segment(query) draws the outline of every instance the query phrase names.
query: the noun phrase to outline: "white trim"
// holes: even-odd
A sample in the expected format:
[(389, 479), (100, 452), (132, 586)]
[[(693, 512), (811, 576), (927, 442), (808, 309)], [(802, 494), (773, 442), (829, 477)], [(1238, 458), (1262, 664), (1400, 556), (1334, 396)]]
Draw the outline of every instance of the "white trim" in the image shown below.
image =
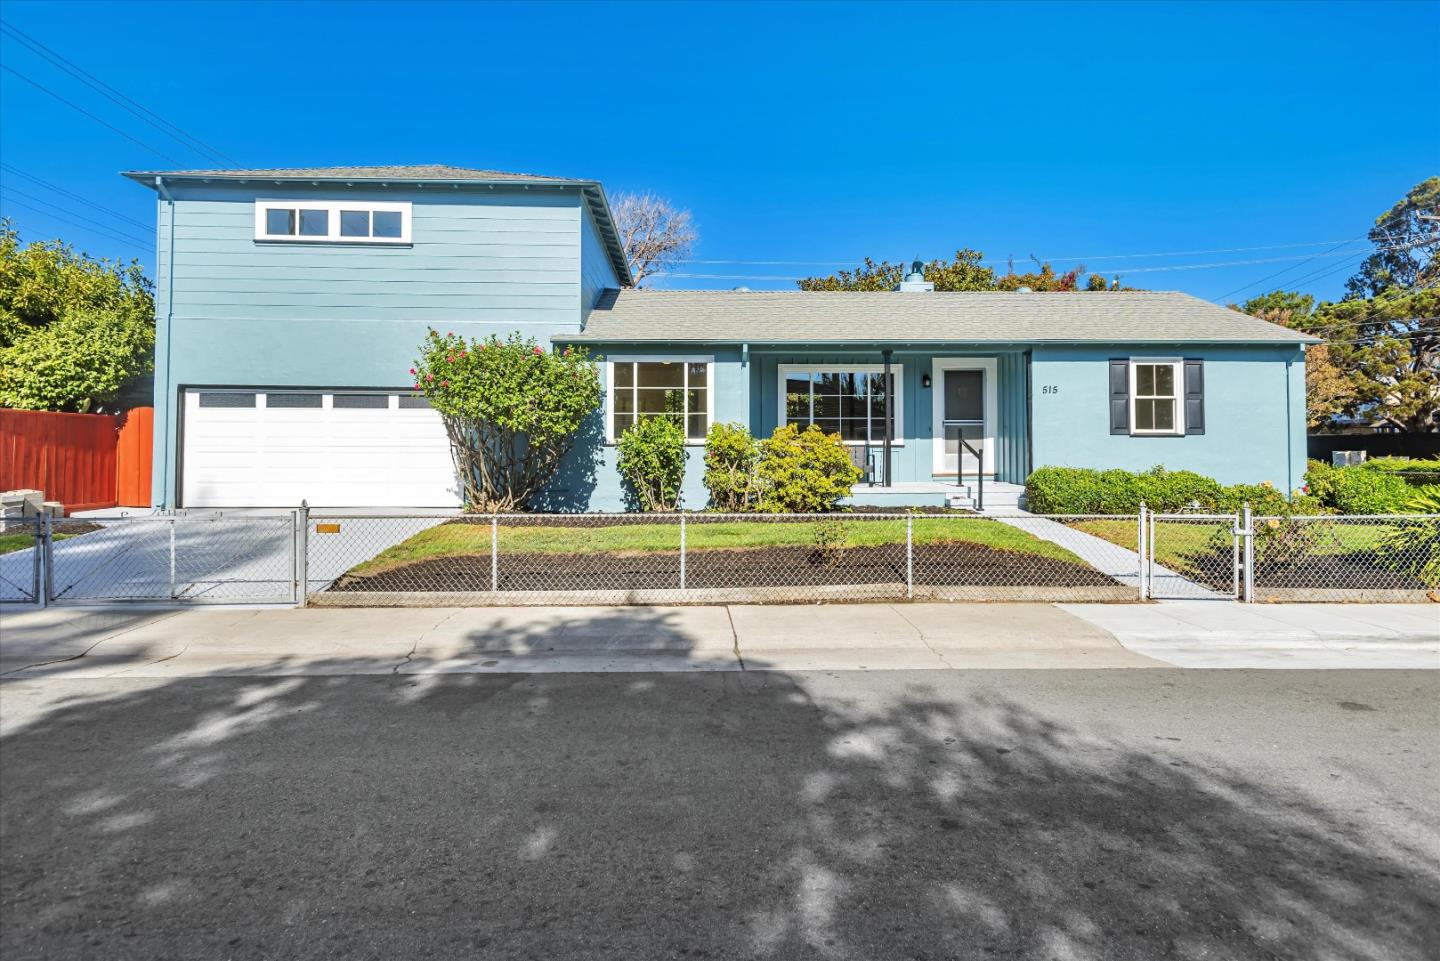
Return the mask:
[[(787, 424), (787, 409), (785, 383), (788, 373), (884, 373), (884, 364), (818, 364), (778, 364), (778, 417), (777, 424), (782, 427)], [(897, 436), (891, 439), (891, 447), (904, 447), (904, 393), (903, 364), (892, 362), (891, 369), (892, 377), (896, 386), (895, 399), (894, 425)], [(869, 446), (877, 449), (883, 446), (883, 438), (869, 442)], [(866, 441), (841, 441), (848, 446), (864, 446)]]
[[(668, 355), (625, 355), (607, 356), (605, 360), (604, 421), (605, 445), (613, 445), (617, 442), (614, 427), (613, 392), (615, 388), (614, 364), (654, 362), (659, 363), (706, 364), (706, 432), (715, 422), (714, 414), (715, 392), (715, 364), (713, 355)], [(691, 439), (688, 435), (688, 418), (685, 424), (686, 446), (704, 446), (706, 439)], [(681, 389), (688, 393), (688, 367), (685, 385)], [(685, 416), (695, 413), (687, 410)], [(632, 390), (639, 389), (632, 384)]]
[[(1169, 357), (1130, 357), (1129, 362), (1129, 408), (1130, 436), (1180, 436), (1185, 434), (1185, 390), (1183, 358)], [(1172, 366), (1174, 393), (1170, 398), (1174, 403), (1174, 428), (1166, 430), (1141, 430), (1136, 427), (1137, 379), (1136, 364)], [(1165, 399), (1164, 395), (1147, 395), (1147, 399)]]
[(943, 403), (944, 399), (943, 373), (948, 370), (981, 369), (984, 373), (983, 473), (992, 477), (996, 474), (995, 461), (996, 447), (995, 428), (998, 406), (998, 359), (993, 357), (935, 357), (932, 362), (932, 476), (951, 477), (957, 473), (949, 471), (945, 459)]
[[(412, 202), (401, 202), (317, 200), (289, 198), (272, 199), (257, 199), (254, 204), (255, 216), (254, 240), (272, 243), (316, 243), (378, 245), (407, 245), (412, 243)], [(342, 236), (340, 232), (340, 211), (397, 212), (401, 214), (401, 233), (399, 237), (364, 237)], [(327, 234), (323, 236), (303, 236), (296, 234), (271, 234), (267, 232), (266, 216), (269, 210), (322, 210), (327, 212)]]

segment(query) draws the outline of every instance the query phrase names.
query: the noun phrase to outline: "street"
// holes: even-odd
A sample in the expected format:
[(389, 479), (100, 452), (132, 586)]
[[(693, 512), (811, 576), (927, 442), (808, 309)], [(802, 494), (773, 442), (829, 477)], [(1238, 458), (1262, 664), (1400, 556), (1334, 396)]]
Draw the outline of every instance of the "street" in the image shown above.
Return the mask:
[(1433, 671), (1199, 671), (1160, 667), (1147, 670), (980, 670), (84, 678), (42, 677), (0, 682), (0, 851), (0, 953), (6, 958), (650, 958), (1425, 959), (1440, 941), (1440, 805), (1435, 748), (1440, 727), (1440, 673)]

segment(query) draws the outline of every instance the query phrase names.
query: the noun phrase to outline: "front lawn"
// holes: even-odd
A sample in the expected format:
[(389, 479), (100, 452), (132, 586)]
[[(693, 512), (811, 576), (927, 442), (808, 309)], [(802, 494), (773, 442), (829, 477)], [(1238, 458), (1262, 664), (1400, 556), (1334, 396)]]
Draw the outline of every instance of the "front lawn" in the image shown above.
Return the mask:
[[(27, 549), (33, 547), (35, 539), (33, 533), (10, 533), (0, 534), (0, 554), (5, 554)], [(81, 535), (74, 533), (63, 533), (55, 532), (52, 536), (53, 541), (58, 541)]]
[[(498, 545), (501, 556), (519, 554), (592, 555), (630, 556), (679, 551), (679, 524), (675, 522), (594, 521), (577, 515), (573, 520), (545, 517), (500, 523)], [(686, 552), (762, 550), (772, 548), (816, 548), (817, 526), (840, 525), (830, 549), (878, 547), (905, 542), (905, 517), (877, 520), (848, 518), (842, 513), (827, 521), (793, 521), (778, 517), (772, 520), (709, 520), (702, 513), (687, 520)], [(971, 517), (916, 516), (913, 521), (913, 542), (917, 547), (951, 544), (971, 544), (995, 550), (1030, 555), (1084, 567), (1088, 566), (1067, 549), (1001, 522)], [(488, 518), (444, 523), (427, 529), (391, 547), (350, 570), (350, 575), (370, 575), (437, 558), (488, 556), (491, 548), (491, 530)]]

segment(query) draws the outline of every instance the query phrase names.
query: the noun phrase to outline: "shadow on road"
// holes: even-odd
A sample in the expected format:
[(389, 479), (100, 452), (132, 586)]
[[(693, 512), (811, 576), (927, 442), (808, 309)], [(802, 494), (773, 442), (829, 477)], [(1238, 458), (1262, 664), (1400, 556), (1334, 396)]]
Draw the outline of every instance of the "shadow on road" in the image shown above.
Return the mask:
[[(37, 694), (42, 684), (5, 683), (2, 694), (20, 716), (0, 743), (4, 776), (0, 951), (8, 961), (42, 957), (1026, 958), (1065, 959), (1256, 958), (1423, 959), (1440, 940), (1440, 864), (1420, 849), (1399, 848), (1238, 770), (1190, 767), (1168, 754), (1081, 733), (992, 687), (944, 698), (923, 683), (897, 684), (864, 701), (815, 694), (803, 678), (776, 673), (205, 678), (175, 681), (47, 682), (69, 694)], [(539, 637), (505, 641), (526, 650), (546, 645)]]

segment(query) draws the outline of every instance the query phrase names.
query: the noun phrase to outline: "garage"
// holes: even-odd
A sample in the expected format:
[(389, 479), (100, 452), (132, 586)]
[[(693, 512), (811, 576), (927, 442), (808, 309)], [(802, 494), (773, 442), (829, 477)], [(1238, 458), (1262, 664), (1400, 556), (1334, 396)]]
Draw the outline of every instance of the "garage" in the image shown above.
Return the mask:
[(456, 507), (461, 503), (443, 422), (424, 397), (395, 391), (200, 388), (184, 391), (181, 474), (182, 507), (294, 507), (304, 500), (314, 507)]

